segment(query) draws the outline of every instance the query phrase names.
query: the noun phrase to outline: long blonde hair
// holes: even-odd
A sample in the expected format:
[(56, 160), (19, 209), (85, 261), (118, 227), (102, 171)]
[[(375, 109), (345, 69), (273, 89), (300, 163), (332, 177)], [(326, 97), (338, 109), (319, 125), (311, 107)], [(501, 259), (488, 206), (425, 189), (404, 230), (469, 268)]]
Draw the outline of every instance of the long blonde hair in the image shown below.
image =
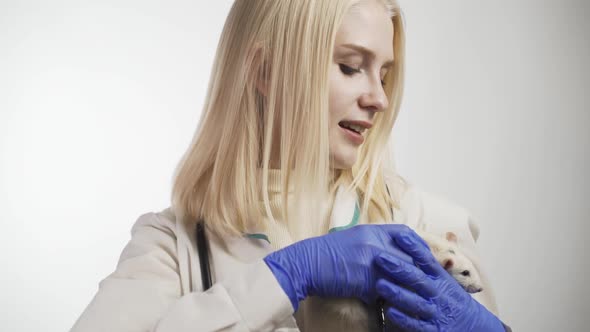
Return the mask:
[[(305, 223), (319, 223), (318, 214), (327, 197), (341, 184), (358, 195), (362, 220), (368, 223), (391, 220), (390, 206), (399, 207), (396, 196), (388, 196), (386, 182), (393, 194), (406, 183), (394, 170), (390, 137), (400, 106), (403, 92), (405, 40), (402, 12), (396, 0), (379, 0), (390, 15), (394, 26), (394, 64), (383, 80), (390, 108), (375, 115), (373, 128), (360, 148), (357, 161), (352, 169), (334, 170), (330, 167), (328, 132), (328, 74), (332, 59), (336, 33), (345, 15), (359, 0), (318, 1), (314, 0), (236, 0), (227, 17), (218, 46), (202, 114), (192, 142), (176, 169), (172, 192), (172, 207), (189, 224), (202, 218), (209, 229), (220, 235), (241, 235), (253, 228), (264, 229), (268, 220), (276, 221), (270, 210), (268, 191), (268, 173), (274, 125), (280, 126), (280, 147), (282, 219), (286, 222), (295, 240), (318, 234), (305, 234), (298, 225)], [(268, 83), (268, 93), (263, 97), (256, 88), (256, 82), (261, 79)], [(290, 187), (296, 201), (286, 201)]]

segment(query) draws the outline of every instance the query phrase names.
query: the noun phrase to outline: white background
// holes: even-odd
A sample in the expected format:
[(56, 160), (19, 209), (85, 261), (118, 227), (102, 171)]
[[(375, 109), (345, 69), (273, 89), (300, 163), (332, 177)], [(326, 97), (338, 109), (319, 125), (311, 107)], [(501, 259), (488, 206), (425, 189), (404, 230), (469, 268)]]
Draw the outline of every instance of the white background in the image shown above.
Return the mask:
[[(140, 214), (168, 207), (173, 170), (192, 137), (200, 113), (216, 45), (232, 1), (0, 1), (0, 267), (0, 331), (67, 331), (96, 293), (98, 282), (114, 270), (121, 250), (130, 238), (130, 228)], [(587, 249), (590, 185), (589, 42), (589, 3), (581, 0), (401, 1), (407, 22), (407, 88), (402, 110), (396, 129), (396, 158), (401, 174), (424, 189), (442, 195), (470, 210), (481, 225), (480, 249), (497, 296), (502, 318), (517, 331), (587, 331), (590, 323), (586, 301), (590, 296)]]

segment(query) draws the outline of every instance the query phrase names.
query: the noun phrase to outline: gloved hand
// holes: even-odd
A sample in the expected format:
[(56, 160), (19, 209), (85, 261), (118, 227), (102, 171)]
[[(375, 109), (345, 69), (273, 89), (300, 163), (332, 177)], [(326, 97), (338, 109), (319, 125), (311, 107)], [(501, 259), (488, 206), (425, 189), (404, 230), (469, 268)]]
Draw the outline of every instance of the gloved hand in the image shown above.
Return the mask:
[(296, 311), (300, 301), (311, 295), (326, 297), (356, 297), (367, 303), (371, 303), (376, 299), (375, 285), (378, 272), (373, 262), (376, 255), (385, 252), (404, 261), (411, 263), (412, 259), (395, 245), (392, 237), (401, 232), (407, 232), (411, 228), (400, 224), (388, 224), (386, 225), (360, 225), (344, 230), (300, 241), (270, 254), (263, 259), (266, 263), (291, 301), (293, 307)]
[(390, 307), (386, 309), (386, 315), (389, 320), (388, 324), (392, 324), (406, 331), (476, 331), (480, 332), (495, 331), (505, 331), (502, 322), (484, 307), (470, 296), (460, 285), (436, 260), (428, 249), (419, 244), (421, 238), (411, 229), (406, 232), (398, 232), (394, 239), (398, 246), (413, 257), (413, 263), (408, 264), (407, 261), (385, 252), (376, 257), (375, 261), (386, 277), (377, 279), (376, 288), (378, 293)]

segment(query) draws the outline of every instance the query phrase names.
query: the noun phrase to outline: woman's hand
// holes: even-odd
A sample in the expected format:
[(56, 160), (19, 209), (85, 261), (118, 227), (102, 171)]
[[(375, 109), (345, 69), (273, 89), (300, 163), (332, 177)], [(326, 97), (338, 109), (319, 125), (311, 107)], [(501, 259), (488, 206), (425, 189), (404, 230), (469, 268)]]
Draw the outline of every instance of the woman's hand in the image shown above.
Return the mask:
[(428, 248), (421, 245), (420, 238), (414, 231), (410, 230), (406, 232), (398, 232), (394, 237), (395, 243), (412, 257), (415, 264), (409, 263), (385, 252), (378, 256), (375, 261), (382, 271), (386, 278), (379, 278), (376, 284), (377, 292), (387, 303), (386, 315), (390, 323), (406, 331), (505, 331), (501, 321), (484, 307), (470, 296), (460, 285), (435, 259)]
[(407, 233), (411, 228), (400, 224), (390, 224), (386, 225), (359, 225), (346, 230), (339, 231), (301, 241), (265, 256), (264, 260), (271, 270), (290, 299), (295, 310), (297, 310), (299, 302), (308, 296), (313, 295), (325, 297), (356, 297), (367, 303), (372, 303), (376, 298), (375, 286), (378, 272), (373, 262), (378, 254), (387, 253), (391, 256), (411, 264), (412, 259), (394, 244), (393, 237), (402, 232)]

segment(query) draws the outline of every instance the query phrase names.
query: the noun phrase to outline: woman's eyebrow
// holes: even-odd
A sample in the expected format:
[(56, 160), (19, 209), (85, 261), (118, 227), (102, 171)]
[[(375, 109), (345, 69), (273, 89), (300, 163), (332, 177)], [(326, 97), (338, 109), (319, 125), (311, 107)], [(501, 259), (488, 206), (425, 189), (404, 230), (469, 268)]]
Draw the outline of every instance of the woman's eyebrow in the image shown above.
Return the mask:
[[(343, 44), (339, 46), (344, 47), (350, 48), (359, 52), (363, 53), (367, 55), (372, 59), (375, 59), (376, 56), (374, 52), (369, 49), (365, 47), (360, 45), (347, 43), (348, 44)], [(394, 60), (392, 59), (385, 62), (382, 67), (384, 67), (388, 68), (392, 66), (394, 62)]]

